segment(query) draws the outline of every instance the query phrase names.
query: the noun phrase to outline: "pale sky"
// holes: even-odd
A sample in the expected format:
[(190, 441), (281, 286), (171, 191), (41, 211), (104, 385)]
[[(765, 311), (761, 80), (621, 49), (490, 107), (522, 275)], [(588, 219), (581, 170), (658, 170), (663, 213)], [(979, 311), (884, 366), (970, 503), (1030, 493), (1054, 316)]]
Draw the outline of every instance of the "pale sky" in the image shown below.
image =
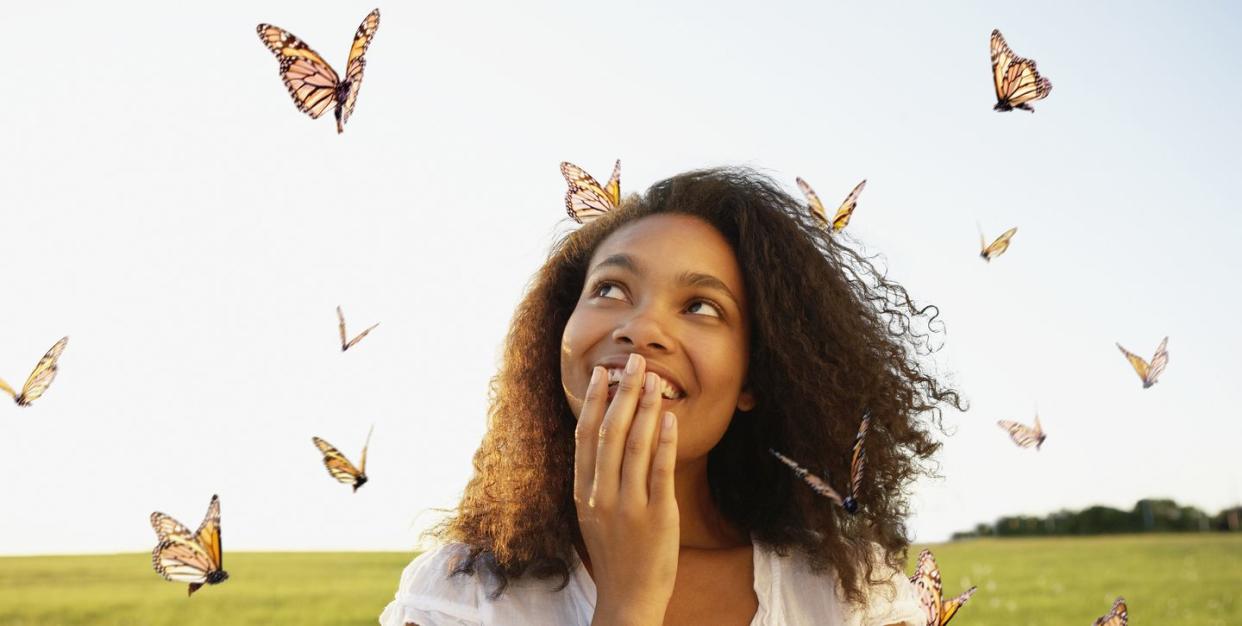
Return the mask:
[[(0, 486), (0, 554), (142, 551), (155, 545), (146, 517), (156, 509), (196, 526), (213, 492), (221, 495), (225, 544), (229, 550), (408, 549), (439, 508), (456, 504), (484, 429), (487, 387), (514, 307), (556, 236), (567, 231), (559, 161), (570, 160), (603, 178), (619, 157), (626, 194), (689, 168), (741, 164), (762, 169), (789, 187), (802, 175), (833, 205), (862, 178), (869, 180), (848, 231), (923, 303), (939, 305), (947, 330), (937, 364), (970, 399), (969, 413), (950, 412), (939, 478), (914, 484), (914, 536), (931, 542), (998, 516), (1105, 504), (1128, 509), (1137, 498), (1160, 495), (1213, 512), (1242, 500), (1242, 473), (1234, 460), (1242, 435), (1237, 290), (1242, 86), (1232, 76), (1242, 60), (1242, 14), (1224, 3), (907, 4), (702, 2), (386, 3), (356, 110), (341, 137), (328, 117), (314, 121), (296, 111), (254, 26), (267, 21), (296, 33), (342, 72), (353, 31), (374, 3), (281, 1), (210, 3), (32, 3), (5, 6), (0, 32), (7, 97), (0, 100), (0, 179), (4, 229), (0, 377), (17, 386), (56, 339), (70, 335), (57, 381), (31, 408), (0, 402), (0, 451), (10, 468)], [(987, 36), (999, 27), (1017, 54), (1034, 58), (1055, 87), (1034, 113), (993, 113)], [(320, 435), (355, 459), (373, 422), (368, 484), (356, 494), (328, 477), (309, 438)], [(1162, 382), (1145, 391), (1113, 342), (1147, 357), (1167, 334), (1171, 360)], [(1049, 437), (1041, 451), (1019, 450), (995, 424), (996, 419), (1031, 420), (1037, 405)], [(978, 259), (977, 220), (990, 236), (1018, 225), (1010, 252), (988, 265)], [(354, 332), (378, 320), (380, 327), (348, 354), (339, 353), (334, 307), (340, 304)]]

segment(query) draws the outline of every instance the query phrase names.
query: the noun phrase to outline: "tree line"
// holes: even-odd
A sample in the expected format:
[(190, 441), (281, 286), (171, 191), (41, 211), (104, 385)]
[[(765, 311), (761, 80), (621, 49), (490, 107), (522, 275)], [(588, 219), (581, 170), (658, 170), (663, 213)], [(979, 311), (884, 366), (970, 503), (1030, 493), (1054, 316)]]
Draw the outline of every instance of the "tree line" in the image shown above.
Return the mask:
[(1008, 516), (999, 518), (993, 524), (979, 523), (973, 530), (953, 533), (952, 540), (982, 537), (1004, 537), (1183, 532), (1242, 532), (1242, 505), (1225, 509), (1212, 516), (1193, 506), (1180, 506), (1171, 499), (1144, 499), (1138, 501), (1131, 510), (1127, 511), (1104, 506), (1093, 506), (1080, 511), (1061, 510), (1043, 517), (1033, 516)]

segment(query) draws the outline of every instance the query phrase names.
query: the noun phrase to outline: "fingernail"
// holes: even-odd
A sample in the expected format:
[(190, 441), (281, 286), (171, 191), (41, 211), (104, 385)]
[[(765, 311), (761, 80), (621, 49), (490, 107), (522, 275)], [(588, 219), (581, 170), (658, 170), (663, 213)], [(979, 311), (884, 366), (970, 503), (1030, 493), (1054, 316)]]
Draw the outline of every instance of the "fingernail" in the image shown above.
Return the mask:
[(595, 387), (600, 377), (600, 372), (602, 368), (598, 367), (593, 367), (589, 385), (589, 387)]
[(627, 362), (626, 369), (626, 374), (632, 374), (637, 373), (642, 357), (635, 353), (631, 354)]
[(674, 422), (674, 414), (671, 412), (666, 412), (663, 417), (662, 424), (662, 429), (666, 431), (671, 430)]
[(644, 392), (649, 393), (653, 393), (656, 389), (656, 374), (649, 372), (645, 375), (644, 388)]

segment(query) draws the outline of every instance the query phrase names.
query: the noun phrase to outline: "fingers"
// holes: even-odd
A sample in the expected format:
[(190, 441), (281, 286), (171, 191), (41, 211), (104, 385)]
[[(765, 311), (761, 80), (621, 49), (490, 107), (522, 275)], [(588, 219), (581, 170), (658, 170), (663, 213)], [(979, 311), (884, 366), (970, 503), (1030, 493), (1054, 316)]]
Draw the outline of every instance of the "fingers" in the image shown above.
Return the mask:
[(614, 397), (606, 411), (599, 429), (595, 466), (594, 489), (591, 497), (598, 503), (611, 504), (617, 496), (621, 475), (621, 467), (625, 444), (643, 384), (645, 359), (637, 354), (631, 354)]
[(671, 412), (665, 412), (663, 416), (652, 463), (649, 480), (650, 501), (652, 505), (660, 505), (675, 504), (674, 489), (674, 472), (676, 464), (677, 442), (677, 417)]
[(598, 431), (607, 403), (608, 381), (606, 371), (603, 367), (594, 367), (586, 392), (575, 431), (575, 471), (574, 492), (575, 502), (586, 503), (592, 493), (595, 471), (595, 465)]
[(621, 471), (620, 496), (623, 501), (645, 505), (649, 502), (648, 487), (648, 477), (653, 451), (653, 442), (656, 436), (662, 402), (661, 394), (655, 373), (645, 373), (644, 386), (638, 404), (637, 412), (627, 438)]

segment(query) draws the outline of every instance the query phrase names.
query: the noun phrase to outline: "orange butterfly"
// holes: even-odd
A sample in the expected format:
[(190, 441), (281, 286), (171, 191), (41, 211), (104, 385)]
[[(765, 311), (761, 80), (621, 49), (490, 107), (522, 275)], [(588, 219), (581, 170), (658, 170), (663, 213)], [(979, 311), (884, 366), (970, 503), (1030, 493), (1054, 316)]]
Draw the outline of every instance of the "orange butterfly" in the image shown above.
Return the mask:
[(365, 471), (369, 440), (373, 431), (373, 425), (362, 450), (360, 465), (356, 467), (336, 448), (324, 440), (317, 437), (312, 437), (312, 441), (323, 454), (323, 462), (332, 477), (344, 484), (352, 484), (354, 493), (368, 481)]
[(12, 396), (17, 405), (26, 406), (43, 395), (54, 379), (58, 370), (58, 360), (67, 343), (67, 336), (59, 340), (39, 361), (25, 382), (20, 393), (17, 392), (1, 379), (0, 382), (0, 390)]
[(1023, 448), (1027, 448), (1034, 446), (1038, 451), (1042, 444), (1046, 439), (1046, 435), (1042, 428), (1038, 414), (1035, 417), (1034, 425), (1030, 427), (1020, 423), (1006, 420), (998, 420), (998, 425), (1006, 430), (1009, 434), (1014, 443)]
[(770, 448), (769, 452), (793, 470), (795, 474), (810, 486), (815, 492), (832, 500), (843, 507), (849, 513), (856, 513), (859, 506), (856, 495), (861, 491), (866, 458), (864, 442), (869, 426), (871, 415), (869, 411), (864, 414), (854, 445), (851, 460), (850, 482), (847, 495), (843, 497), (823, 479), (813, 474), (788, 457)]
[(1143, 387), (1148, 388), (1155, 384), (1167, 365), (1168, 359), (1167, 345), (1168, 337), (1166, 336), (1158, 346), (1150, 364), (1142, 358), (1135, 354), (1128, 351), (1118, 343), (1117, 346), (1125, 356), (1143, 382)]
[(942, 595), (942, 582), (938, 567), (930, 550), (923, 549), (920, 553), (915, 573), (910, 579), (914, 584), (918, 592), (921, 604), (925, 610), (927, 626), (945, 626), (976, 591), (977, 587), (972, 587), (955, 598), (945, 602)]
[(1123, 597), (1119, 596), (1115, 601), (1109, 614), (1107, 614), (1096, 619), (1092, 626), (1127, 626), (1128, 622), (1128, 608)]
[(158, 544), (151, 555), (155, 571), (169, 581), (189, 583), (188, 596), (205, 584), (218, 584), (228, 579), (228, 573), (222, 569), (222, 548), (220, 528), (220, 508), (218, 496), (213, 495), (203, 522), (194, 533), (171, 517), (159, 512), (152, 513), (150, 517), (151, 524), (157, 534)]
[(339, 323), (338, 325), (342, 352), (344, 352), (348, 349), (356, 344), (380, 324), (378, 323), (374, 324), (363, 331), (352, 339), (347, 341), (346, 328), (342, 310), (339, 305), (336, 309)]
[(979, 229), (981, 248), (980, 256), (984, 260), (988, 262), (1004, 253), (1009, 247), (1010, 239), (1016, 234), (1017, 228), (1015, 227), (1004, 232), (995, 240), (991, 244), (987, 244), (981, 229)]
[(997, 100), (994, 110), (1004, 112), (1015, 108), (1035, 112), (1028, 103), (1048, 97), (1052, 87), (1049, 80), (1041, 76), (1037, 70), (1035, 61), (1017, 56), (1008, 46), (999, 30), (993, 30), (990, 38), (991, 59), (994, 83)]
[(833, 231), (841, 231), (846, 227), (857, 205), (858, 198), (866, 185), (866, 179), (859, 182), (838, 208), (830, 223), (824, 205), (810, 185), (800, 178), (796, 178), (796, 182), (808, 201), (813, 215), (825, 228), (831, 226)]
[(568, 215), (582, 225), (589, 222), (618, 207), (620, 203), (620, 159), (615, 162), (611, 177), (606, 185), (601, 186), (597, 180), (580, 167), (568, 162), (562, 162), (560, 166), (561, 171), (568, 185), (565, 201)]
[(338, 133), (343, 133), (343, 127), (353, 111), (362, 81), (365, 64), (364, 56), (377, 30), (379, 22), (379, 9), (374, 9), (363, 21), (357, 29), (347, 61), (346, 77), (343, 81), (324, 59), (293, 34), (273, 25), (259, 23), (257, 30), (259, 37), (279, 61), (281, 76), (297, 108), (315, 120), (331, 107), (334, 111)]

